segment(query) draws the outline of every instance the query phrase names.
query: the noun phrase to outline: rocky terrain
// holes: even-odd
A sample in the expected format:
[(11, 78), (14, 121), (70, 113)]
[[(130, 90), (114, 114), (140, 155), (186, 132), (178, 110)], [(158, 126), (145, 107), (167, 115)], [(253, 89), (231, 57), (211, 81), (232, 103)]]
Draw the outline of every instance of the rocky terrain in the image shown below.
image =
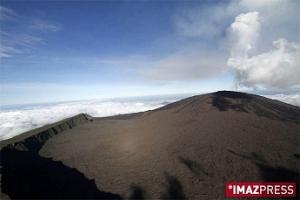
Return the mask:
[(195, 96), (170, 104), (156, 110), (140, 113), (101, 118), (95, 118), (82, 114), (45, 127), (28, 132), (6, 141), (1, 141), (1, 186), (3, 198), (49, 198), (130, 199), (224, 199), (225, 181), (292, 181), (297, 182), (299, 190), (300, 171), (299, 167), (300, 151), (300, 108), (278, 101), (251, 94), (223, 91), (214, 93)]

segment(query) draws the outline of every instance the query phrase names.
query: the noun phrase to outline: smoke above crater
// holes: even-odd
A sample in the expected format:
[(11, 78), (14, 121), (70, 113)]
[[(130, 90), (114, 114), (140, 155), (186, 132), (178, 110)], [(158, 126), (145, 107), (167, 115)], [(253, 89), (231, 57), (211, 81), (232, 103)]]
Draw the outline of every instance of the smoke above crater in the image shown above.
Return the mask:
[(229, 28), (230, 50), (230, 56), (226, 63), (235, 73), (235, 78), (237, 87), (242, 86), (257, 88), (286, 88), (295, 86), (300, 84), (300, 80), (298, 76), (300, 73), (300, 42), (290, 42), (284, 38), (279, 38), (272, 42), (273, 48), (268, 51), (262, 52), (256, 54), (256, 50), (257, 42), (264, 38), (260, 38), (260, 32), (262, 25), (259, 12), (255, 11), (253, 12), (243, 13), (237, 16)]

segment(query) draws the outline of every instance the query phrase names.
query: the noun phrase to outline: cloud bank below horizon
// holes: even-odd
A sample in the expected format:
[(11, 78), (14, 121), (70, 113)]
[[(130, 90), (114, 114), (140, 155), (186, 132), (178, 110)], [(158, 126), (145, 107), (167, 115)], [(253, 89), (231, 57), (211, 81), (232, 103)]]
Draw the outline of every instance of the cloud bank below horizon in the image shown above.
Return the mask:
[[(94, 117), (102, 117), (130, 113), (139, 112), (156, 109), (169, 103), (178, 100), (183, 97), (179, 96), (177, 97), (169, 97), (157, 99), (144, 100), (108, 101), (84, 101), (64, 103), (60, 103), (49, 105), (41, 105), (37, 106), (3, 110), (0, 111), (0, 141), (13, 137), (22, 133), (63, 119), (82, 113), (86, 113)], [(300, 106), (300, 94), (276, 94), (274, 95), (262, 95), (269, 98), (278, 100), (295, 105)]]
[[(67, 103), (60, 103), (52, 105), (40, 106), (29, 107), (25, 107), (21, 109), (16, 109), (4, 110), (0, 111), (0, 140), (8, 139), (17, 135), (24, 132), (64, 119), (68, 117), (71, 117), (80, 113), (86, 113), (94, 117), (101, 117), (122, 114), (146, 111), (147, 110), (151, 110), (163, 106), (167, 101), (144, 101), (140, 100), (138, 101), (87, 101)], [(173, 100), (167, 100), (168, 102)]]

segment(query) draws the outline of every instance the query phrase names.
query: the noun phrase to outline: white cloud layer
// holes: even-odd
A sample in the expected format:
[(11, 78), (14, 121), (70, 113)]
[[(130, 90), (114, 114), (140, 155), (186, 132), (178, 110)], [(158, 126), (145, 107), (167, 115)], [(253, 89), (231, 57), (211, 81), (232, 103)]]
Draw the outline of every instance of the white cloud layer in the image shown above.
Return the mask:
[[(17, 107), (13, 109), (2, 109), (0, 112), (0, 141), (6, 139), (13, 137), (22, 133), (42, 126), (48, 124), (82, 113), (86, 113), (94, 117), (98, 117), (111, 116), (121, 114), (140, 112), (155, 109), (171, 102), (178, 100), (184, 96), (176, 96), (170, 97), (168, 96), (164, 97), (134, 100), (133, 99), (121, 100), (99, 101), (81, 101), (64, 103), (60, 103), (48, 105), (29, 106)], [(300, 106), (300, 94), (274, 94), (272, 95), (262, 95), (270, 98), (279, 100), (291, 104)]]
[(243, 85), (250, 86), (260, 86), (279, 88), (286, 88), (290, 86), (299, 85), (300, 83), (299, 75), (300, 73), (300, 43), (290, 43), (284, 39), (280, 39), (273, 42), (274, 48), (268, 52), (263, 53), (249, 58), (247, 57), (231, 57), (228, 61), (228, 65), (233, 67), (236, 70), (238, 83)]
[(290, 95), (284, 94), (276, 94), (272, 95), (262, 95), (268, 98), (277, 100), (290, 104), (298, 106), (300, 106), (300, 94), (288, 94)]
[[(164, 105), (165, 99), (164, 101), (160, 100), (138, 100), (136, 101), (130, 100), (126, 101), (86, 101), (67, 103), (61, 103), (52, 105), (48, 105), (29, 107), (25, 107), (21, 109), (16, 109), (4, 110), (0, 111), (0, 140), (7, 139), (29, 130), (51, 123), (76, 115), (80, 113), (86, 113), (94, 117), (99, 117), (116, 115), (121, 114), (139, 112), (154, 109)], [(167, 101), (173, 101), (172, 99)]]
[(237, 16), (234, 21), (230, 26), (229, 31), (229, 35), (231, 42), (230, 57), (227, 62), (227, 65), (231, 67), (236, 72), (236, 84), (254, 88), (258, 87), (271, 88), (287, 88), (299, 85), (300, 81), (298, 77), (300, 73), (300, 42), (288, 42), (285, 38), (281, 38), (272, 42), (273, 44), (273, 49), (257, 54), (255, 54), (256, 43), (261, 36), (260, 31), (262, 25), (258, 11), (253, 12), (243, 13)]

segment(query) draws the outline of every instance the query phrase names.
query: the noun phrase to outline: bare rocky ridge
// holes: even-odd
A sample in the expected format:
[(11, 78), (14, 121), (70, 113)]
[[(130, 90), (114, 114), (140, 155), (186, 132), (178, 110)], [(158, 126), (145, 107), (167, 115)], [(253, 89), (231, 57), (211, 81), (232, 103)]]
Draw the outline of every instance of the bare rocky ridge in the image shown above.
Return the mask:
[(70, 168), (64, 165), (59, 161), (54, 161), (51, 159), (41, 157), (38, 152), (41, 149), (45, 142), (56, 135), (80, 125), (93, 121), (92, 117), (86, 114), (80, 114), (75, 116), (50, 125), (27, 132), (5, 141), (1, 142), (1, 199), (72, 199), (76, 198), (103, 199), (119, 199), (122, 197), (110, 193), (102, 192), (97, 188), (94, 181), (86, 179), (86, 177), (75, 169)]
[[(84, 123), (74, 128), (66, 130), (52, 137), (37, 137), (36, 133), (25, 139), (14, 138), (1, 150), (2, 182), (2, 192), (13, 198), (21, 197), (32, 198), (119, 198), (140, 199), (147, 198), (178, 199), (224, 199), (225, 181), (295, 181), (299, 183), (300, 131), (299, 127), (300, 113), (300, 108), (287, 104), (255, 95), (235, 92), (222, 91), (210, 94), (195, 96), (176, 102), (155, 110), (141, 113), (102, 118), (93, 118), (93, 123)], [(30, 138), (46, 138), (38, 148), (28, 147)], [(40, 186), (39, 181), (43, 181), (46, 187)]]
[(39, 150), (44, 143), (49, 139), (54, 136), (66, 130), (74, 128), (74, 127), (84, 123), (90, 122), (94, 121), (92, 117), (86, 114), (80, 114), (73, 117), (71, 117), (53, 124), (47, 125), (46, 126), (29, 131), (17, 136), (7, 140), (1, 141), (1, 149), (4, 147), (12, 149), (24, 150), (29, 151), (35, 151)]

